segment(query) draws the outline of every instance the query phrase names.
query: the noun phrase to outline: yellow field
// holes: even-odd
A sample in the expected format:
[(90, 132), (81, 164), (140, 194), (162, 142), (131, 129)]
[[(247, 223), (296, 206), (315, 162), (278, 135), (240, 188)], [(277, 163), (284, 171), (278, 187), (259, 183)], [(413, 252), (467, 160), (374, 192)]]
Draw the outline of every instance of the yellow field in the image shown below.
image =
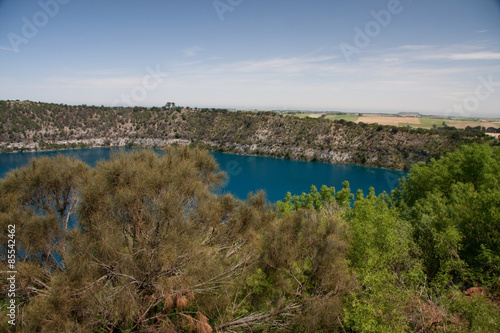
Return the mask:
[(360, 116), (356, 114), (346, 114), (340, 115), (325, 113), (301, 113), (294, 116), (302, 118), (308, 117), (313, 118), (318, 118), (322, 116), (327, 119), (334, 120), (344, 119), (346, 121), (352, 121), (358, 123), (363, 122), (363, 123), (384, 125), (404, 127), (409, 126), (415, 128), (424, 128), (429, 129), (435, 127), (443, 127), (443, 124), (460, 129), (464, 129), (468, 126), (473, 127), (481, 126), (486, 127), (500, 128), (500, 122), (491, 121), (492, 119), (465, 118), (461, 117), (451, 118), (428, 117), (424, 116), (420, 117), (372, 115), (364, 115)]

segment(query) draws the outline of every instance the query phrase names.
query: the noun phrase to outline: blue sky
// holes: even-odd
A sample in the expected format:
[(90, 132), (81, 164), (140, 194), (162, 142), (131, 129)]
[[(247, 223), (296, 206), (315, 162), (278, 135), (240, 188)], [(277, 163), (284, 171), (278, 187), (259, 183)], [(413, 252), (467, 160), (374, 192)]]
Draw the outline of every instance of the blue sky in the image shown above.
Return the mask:
[(500, 116), (500, 0), (316, 0), (309, 1), (287, 0), (115, 0), (46, 0), (34, 1), (0, 0), (0, 99), (17, 99), (72, 104), (161, 106), (168, 101), (190, 107), (222, 107), (252, 109), (289, 109), (332, 110), (350, 112), (389, 112), (414, 111), (430, 114), (474, 116)]

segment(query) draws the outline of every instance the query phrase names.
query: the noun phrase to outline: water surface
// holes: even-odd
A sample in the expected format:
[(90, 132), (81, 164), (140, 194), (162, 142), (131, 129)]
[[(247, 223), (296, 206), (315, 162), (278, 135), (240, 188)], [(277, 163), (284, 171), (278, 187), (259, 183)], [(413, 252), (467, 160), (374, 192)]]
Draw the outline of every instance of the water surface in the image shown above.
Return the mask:
[[(228, 180), (221, 192), (230, 193), (241, 199), (245, 199), (249, 192), (255, 192), (261, 189), (265, 190), (270, 201), (281, 200), (288, 191), (295, 195), (304, 192), (308, 192), (313, 183), (319, 190), (322, 185), (333, 186), (339, 191), (342, 187), (343, 180), (349, 181), (353, 193), (360, 189), (367, 193), (370, 186), (374, 187), (377, 194), (384, 191), (388, 192), (397, 186), (397, 180), (407, 172), (354, 165), (336, 164), (278, 159), (267, 157), (238, 155), (219, 153), (212, 153), (222, 169), (228, 173)], [(107, 159), (113, 151), (126, 150), (131, 148), (93, 148), (91, 149), (67, 150), (43, 152), (11, 153), (0, 154), (0, 177), (4, 177), (9, 170), (26, 165), (30, 159), (43, 156), (54, 156), (58, 154), (62, 154), (80, 159), (94, 167), (98, 160)]]

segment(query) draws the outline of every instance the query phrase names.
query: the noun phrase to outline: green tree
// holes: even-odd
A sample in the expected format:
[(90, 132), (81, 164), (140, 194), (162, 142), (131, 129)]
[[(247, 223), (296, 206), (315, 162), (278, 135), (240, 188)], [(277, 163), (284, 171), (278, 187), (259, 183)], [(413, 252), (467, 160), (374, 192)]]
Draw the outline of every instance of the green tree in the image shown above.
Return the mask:
[(497, 208), (500, 204), (500, 148), (486, 145), (472, 145), (463, 147), (439, 160), (434, 160), (428, 165), (417, 164), (409, 173), (407, 182), (403, 183), (400, 190), (405, 207), (411, 207), (402, 214), (408, 214), (415, 230), (415, 240), (422, 250), (425, 267), (430, 279), (436, 278), (436, 282), (443, 286), (452, 283), (470, 287), (477, 283), (493, 286), (497, 291), (499, 287), (500, 260), (500, 215)]
[[(65, 257), (67, 256), (66, 241), (71, 229), (75, 222), (75, 215), (79, 198), (79, 187), (89, 174), (89, 167), (84, 163), (78, 160), (59, 155), (54, 158), (43, 157), (31, 160), (28, 166), (12, 171), (0, 182), (0, 222), (2, 229), (6, 230), (8, 224), (16, 226), (16, 245), (18, 257), (22, 262), (34, 262), (49, 271), (64, 269)], [(2, 233), (2, 244), (6, 244), (6, 235)]]
[(356, 199), (351, 210), (347, 210), (345, 214), (350, 228), (350, 244), (348, 256), (350, 266), (357, 273), (359, 286), (355, 292), (351, 293), (345, 307), (346, 324), (355, 331), (364, 332), (407, 332), (414, 324), (411, 319), (412, 313), (417, 310), (414, 305), (417, 298), (413, 293), (423, 279), (423, 275), (412, 237), (412, 227), (407, 221), (400, 219), (398, 211), (388, 205), (386, 195), (375, 196), (375, 190), (371, 187), (368, 195), (365, 199), (359, 190)]

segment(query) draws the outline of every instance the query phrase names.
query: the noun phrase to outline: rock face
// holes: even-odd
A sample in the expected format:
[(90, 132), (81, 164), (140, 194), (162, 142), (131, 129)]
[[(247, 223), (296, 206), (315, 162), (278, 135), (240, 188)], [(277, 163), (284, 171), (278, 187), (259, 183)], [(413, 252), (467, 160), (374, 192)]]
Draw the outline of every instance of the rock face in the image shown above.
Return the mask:
[(433, 157), (438, 157), (462, 144), (474, 142), (497, 142), (496, 139), (479, 132), (436, 129), (430, 130), (401, 128), (323, 119), (304, 119), (268, 112), (233, 112), (217, 109), (205, 109), (197, 110), (179, 107), (169, 109), (159, 108), (112, 108), (81, 105), (76, 106), (18, 101), (0, 101), (0, 151), (38, 150), (64, 148), (119, 146), (139, 146), (159, 148), (167, 144), (195, 144), (216, 151), (338, 163), (350, 163), (399, 169), (409, 168), (413, 164), (420, 161), (428, 161)]

